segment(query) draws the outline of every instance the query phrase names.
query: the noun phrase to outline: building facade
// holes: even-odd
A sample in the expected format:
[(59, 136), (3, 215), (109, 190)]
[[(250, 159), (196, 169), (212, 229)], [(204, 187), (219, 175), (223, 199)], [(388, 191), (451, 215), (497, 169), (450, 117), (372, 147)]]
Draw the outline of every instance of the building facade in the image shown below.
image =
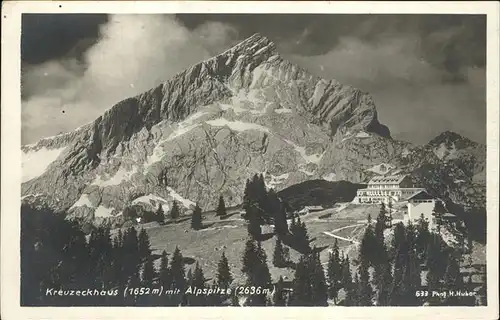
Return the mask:
[(407, 175), (395, 175), (393, 176), (378, 176), (371, 179), (368, 184), (367, 188), (357, 190), (357, 194), (352, 202), (360, 204), (366, 203), (367, 204), (397, 202), (405, 200), (417, 193), (425, 190), (422, 188), (415, 188)]
[(425, 191), (420, 191), (407, 199), (407, 211), (404, 216), (405, 223), (410, 221), (414, 222), (420, 218), (422, 214), (429, 223), (429, 229), (433, 230), (437, 223), (436, 219), (433, 215), (434, 208), (436, 204), (436, 202), (441, 200), (436, 199), (430, 195)]

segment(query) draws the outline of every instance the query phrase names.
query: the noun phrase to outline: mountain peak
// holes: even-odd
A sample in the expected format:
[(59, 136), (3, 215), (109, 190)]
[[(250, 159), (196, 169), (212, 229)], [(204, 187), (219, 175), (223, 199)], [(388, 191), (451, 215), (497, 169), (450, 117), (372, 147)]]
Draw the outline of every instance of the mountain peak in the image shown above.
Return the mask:
[(278, 54), (277, 52), (276, 45), (270, 40), (266, 37), (258, 33), (253, 34), (253, 35), (238, 43), (229, 49), (219, 55), (238, 54), (243, 54), (249, 56), (254, 56), (264, 54), (270, 55), (269, 56)]
[(471, 145), (475, 144), (474, 142), (467, 138), (455, 132), (451, 131), (444, 131), (431, 140), (428, 144), (428, 145), (433, 146), (438, 146), (442, 144), (444, 144), (448, 146), (454, 145), (458, 148), (464, 148)]

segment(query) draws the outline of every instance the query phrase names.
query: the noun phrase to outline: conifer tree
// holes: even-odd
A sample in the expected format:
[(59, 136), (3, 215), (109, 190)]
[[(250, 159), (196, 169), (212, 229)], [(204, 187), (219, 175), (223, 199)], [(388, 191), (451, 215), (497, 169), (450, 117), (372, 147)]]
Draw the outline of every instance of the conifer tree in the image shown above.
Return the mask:
[(408, 306), (415, 306), (419, 304), (419, 302), (415, 294), (416, 291), (420, 289), (421, 283), (421, 274), (420, 265), (417, 257), (415, 251), (410, 251), (404, 270), (402, 285), (402, 299), (403, 305)]
[(123, 248), (124, 274), (126, 278), (133, 276), (136, 278), (138, 278), (139, 265), (141, 261), (141, 257), (139, 253), (139, 248), (138, 241), (137, 232), (133, 226), (126, 230), (123, 241)]
[(250, 237), (256, 240), (260, 239), (261, 235), (262, 235), (261, 226), (258, 221), (257, 219), (252, 217), (253, 218), (250, 218), (247, 224), (247, 230)]
[(375, 229), (374, 232), (376, 237), (379, 242), (383, 242), (384, 240), (384, 235), (383, 233), (386, 226), (387, 214), (386, 207), (385, 209), (385, 205), (382, 201), (379, 214), (376, 219)]
[(151, 287), (155, 278), (156, 278), (156, 271), (154, 267), (154, 262), (152, 257), (151, 255), (146, 258), (146, 260), (143, 265), (142, 279), (142, 283), (146, 286), (147, 286)]
[(168, 258), (165, 250), (163, 250), (161, 255), (160, 262), (160, 266), (158, 274), (159, 280), (160, 285), (161, 285), (166, 288), (170, 288), (171, 284), (171, 279), (168, 261)]
[(267, 263), (267, 255), (265, 251), (262, 247), (260, 242), (258, 242), (257, 250), (258, 264), (258, 269), (256, 269), (256, 277), (258, 281), (258, 284), (264, 287), (268, 287), (271, 283), (271, 276)]
[(436, 223), (437, 231), (439, 234), (441, 232), (441, 228), (443, 223), (443, 216), (446, 212), (446, 209), (442, 201), (437, 200), (439, 201), (436, 201), (433, 210), (433, 215), (436, 219)]
[(170, 215), (171, 219), (175, 219), (174, 220), (178, 218), (180, 214), (178, 205), (176, 200), (174, 200), (172, 204), (172, 209), (171, 207)]
[(309, 267), (309, 271), (312, 276), (311, 290), (312, 292), (312, 304), (318, 306), (327, 306), (328, 292), (328, 288), (327, 283), (325, 277), (324, 270), (320, 261), (319, 254), (314, 247), (313, 252), (310, 256)]
[(391, 270), (392, 268), (389, 260), (387, 258), (384, 262), (374, 267), (374, 281), (377, 288), (376, 300), (378, 306), (389, 306), (390, 302), (391, 286), (393, 281), (392, 276)]
[(164, 211), (162, 205), (163, 204), (160, 204), (155, 214), (156, 218), (156, 221), (160, 223), (163, 223), (165, 219)]
[(218, 264), (217, 275), (217, 285), (222, 288), (229, 288), (233, 280), (233, 278), (230, 269), (229, 264), (224, 252), (223, 252), (220, 260)]
[(415, 246), (418, 258), (421, 263), (426, 260), (426, 252), (429, 241), (430, 240), (429, 223), (425, 218), (422, 213), (420, 217), (417, 221), (416, 226), (416, 233)]
[(299, 260), (295, 272), (295, 276), (293, 282), (292, 305), (297, 306), (306, 306), (310, 305), (310, 299), (312, 295), (311, 285), (310, 287), (309, 271), (307, 265), (306, 256), (302, 255)]
[(333, 299), (334, 303), (337, 304), (338, 293), (342, 286), (341, 282), (342, 278), (342, 263), (339, 252), (338, 244), (338, 240), (335, 238), (334, 246), (332, 251), (329, 255), (327, 270), (328, 280), (328, 290), (329, 298)]
[(276, 284), (276, 289), (275, 293), (273, 297), (273, 305), (276, 306), (285, 306), (286, 304), (285, 294), (284, 287), (284, 281), (282, 276), (281, 275), (277, 283)]
[[(463, 277), (460, 271), (459, 258), (457, 254), (450, 254), (448, 258), (448, 262), (445, 274), (444, 275), (444, 284), (446, 288), (463, 288), (464, 286)], [(444, 303), (449, 306), (454, 306), (461, 305), (462, 302), (460, 297), (454, 296), (447, 296)]]
[(358, 259), (360, 262), (365, 260), (368, 264), (368, 266), (377, 264), (381, 254), (380, 249), (381, 244), (377, 240), (373, 228), (370, 221), (371, 221), (370, 215), (368, 215), (368, 221), (369, 221), (367, 225), (361, 242)]
[(355, 272), (352, 287), (352, 291), (347, 293), (346, 296), (346, 300), (348, 299), (349, 303), (350, 302), (349, 306), (362, 306), (360, 299), (361, 291), (361, 287), (358, 272)]
[(351, 275), (350, 266), (350, 261), (348, 256), (346, 256), (342, 263), (342, 278), (341, 282), (345, 292), (345, 296), (344, 305), (347, 306), (355, 306), (357, 299), (356, 295), (357, 287), (353, 284), (353, 280)]
[(288, 223), (287, 225), (285, 206), (282, 204), (275, 191), (271, 188), (268, 193), (269, 209), (273, 219), (274, 225), (274, 229), (275, 233), (279, 236), (285, 236), (288, 232)]
[(227, 215), (226, 208), (223, 196), (221, 195), (220, 194), (218, 205), (216, 211), (216, 216), (223, 217)]
[(146, 230), (141, 228), (141, 231), (139, 232), (138, 241), (138, 250), (139, 256), (141, 261), (144, 261), (147, 257), (151, 255), (150, 242), (149, 237), (146, 231), (144, 231)]
[[(255, 263), (251, 269), (247, 273), (247, 279), (246, 283), (248, 286), (252, 286), (264, 288), (269, 288), (271, 281), (271, 277), (269, 269), (267, 265), (267, 256), (261, 245), (259, 241), (255, 253), (256, 258)], [(254, 295), (250, 295), (247, 300), (247, 305), (258, 306), (265, 306), (267, 302), (265, 294), (258, 294)]]
[[(146, 259), (146, 260), (143, 264), (143, 268), (141, 280), (141, 285), (144, 287), (148, 288), (152, 288), (156, 277), (156, 271), (154, 267), (153, 259), (151, 255), (149, 255)], [(150, 305), (150, 303), (154, 300), (153, 296), (147, 295), (142, 295), (138, 297), (138, 303), (141, 305)]]
[[(201, 289), (203, 290), (206, 286), (206, 280), (204, 276), (202, 268), (199, 265), (197, 261), (194, 271), (192, 275), (192, 279), (190, 283), (190, 285), (196, 288), (197, 289)], [(189, 305), (194, 306), (202, 306), (207, 305), (207, 301), (206, 296), (202, 295), (197, 296), (192, 294), (189, 298)]]
[(395, 225), (393, 238), (391, 239), (391, 243), (389, 251), (389, 255), (391, 259), (395, 259), (400, 251), (401, 251), (402, 246), (404, 246), (406, 241), (406, 234), (404, 225), (401, 223), (399, 223)]
[(239, 307), (240, 306), (239, 299), (239, 298), (236, 292), (235, 293), (231, 295), (231, 306), (235, 307)]
[(278, 238), (277, 237), (273, 253), (273, 259), (272, 261), (274, 266), (280, 268), (286, 266), (286, 262), (284, 258), (284, 250), (283, 245), (280, 239)]
[(173, 254), (172, 259), (170, 263), (170, 272), (172, 283), (171, 288), (175, 289), (179, 289), (182, 293), (173, 298), (174, 305), (178, 305), (182, 302), (183, 294), (186, 285), (185, 272), (184, 266), (183, 257), (178, 247), (177, 246)]
[(246, 241), (244, 253), (242, 260), (242, 272), (248, 275), (254, 272), (256, 263), (258, 258), (257, 255), (257, 250), (255, 240), (251, 239), (250, 239)]
[(294, 235), (296, 233), (297, 223), (296, 218), (296, 214), (293, 214), (292, 217), (290, 226), (289, 230), (290, 228), (290, 233), (292, 233)]
[(191, 218), (191, 228), (195, 229), (193, 230), (198, 230), (202, 228), (202, 211), (198, 204), (196, 204), (196, 205)]
[(358, 272), (359, 274), (359, 294), (358, 292), (359, 298), (358, 297), (359, 305), (364, 306), (372, 306), (373, 290), (371, 286), (370, 281), (369, 266), (368, 261), (361, 260)]

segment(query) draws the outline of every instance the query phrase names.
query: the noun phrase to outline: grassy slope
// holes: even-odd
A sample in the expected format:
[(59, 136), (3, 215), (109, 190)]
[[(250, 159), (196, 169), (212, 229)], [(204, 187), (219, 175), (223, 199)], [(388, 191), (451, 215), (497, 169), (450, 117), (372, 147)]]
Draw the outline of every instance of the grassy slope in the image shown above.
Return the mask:
[[(244, 282), (244, 276), (240, 271), (242, 266), (241, 261), (245, 243), (248, 238), (245, 222), (238, 215), (234, 215), (225, 220), (221, 220), (212, 213), (205, 213), (204, 222), (206, 229), (196, 231), (191, 229), (189, 219), (176, 224), (160, 225), (152, 223), (143, 226), (149, 234), (153, 253), (160, 254), (164, 249), (170, 256), (177, 245), (189, 263), (187, 268), (194, 267), (195, 261), (199, 262), (204, 271), (206, 278), (212, 278), (216, 273), (217, 265), (223, 250), (225, 252), (235, 279), (239, 282)], [(333, 246), (335, 239), (322, 232), (329, 231), (342, 227), (360, 224), (359, 219), (366, 219), (365, 214), (361, 214), (359, 207), (354, 205), (342, 209), (342, 205), (337, 205), (332, 208), (321, 212), (312, 213), (302, 217), (307, 226), (312, 245), (318, 247)], [(273, 279), (278, 279), (280, 275), (292, 279), (295, 270), (288, 268), (275, 268), (272, 264), (272, 256), (276, 238), (274, 237), (261, 243), (268, 257), (268, 263)], [(353, 232), (357, 239), (361, 236), (364, 228), (359, 226), (346, 228), (334, 233), (341, 236), (349, 238)], [(355, 246), (347, 241), (339, 240), (340, 249), (348, 252)], [(301, 254), (290, 248), (290, 256), (293, 261), (298, 261)], [(326, 263), (328, 258), (328, 252), (325, 248), (320, 255), (322, 263)], [(332, 213), (331, 217), (324, 219), (318, 218), (328, 213)], [(370, 206), (364, 206), (365, 210), (376, 210)], [(337, 212), (338, 208), (343, 210)]]

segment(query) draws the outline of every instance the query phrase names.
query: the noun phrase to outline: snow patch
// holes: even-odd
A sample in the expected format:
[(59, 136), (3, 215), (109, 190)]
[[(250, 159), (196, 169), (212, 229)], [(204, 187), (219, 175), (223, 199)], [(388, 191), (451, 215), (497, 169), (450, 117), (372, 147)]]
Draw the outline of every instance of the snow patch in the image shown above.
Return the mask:
[(211, 120), (207, 121), (206, 123), (212, 126), (221, 127), (227, 126), (230, 129), (234, 131), (241, 131), (239, 132), (250, 130), (255, 130), (270, 133), (269, 129), (263, 126), (257, 124), (238, 121), (229, 121), (223, 118), (217, 118), (219, 119)]
[(165, 211), (169, 210), (168, 205), (168, 201), (162, 198), (152, 194), (147, 194), (149, 195), (142, 196), (133, 200), (132, 205), (140, 203), (143, 203), (148, 204), (154, 207), (158, 207), (159, 204), (161, 204), (163, 208), (164, 212)]
[(281, 108), (277, 109), (274, 109), (274, 112), (280, 114), (288, 113), (292, 113), (292, 109), (286, 108)]
[(334, 173), (329, 173), (325, 175), (324, 174), (322, 178), (327, 181), (336, 181), (336, 174)]
[[(266, 181), (267, 179), (264, 179), (265, 183), (267, 188), (271, 188), (276, 189), (277, 186), (281, 185), (286, 182), (286, 181), (289, 177), (290, 174), (289, 173), (285, 173), (277, 176), (275, 176), (271, 174), (270, 176), (271, 178), (269, 182)], [(263, 174), (264, 178), (266, 178), (266, 173), (264, 172)]]
[(192, 201), (183, 197), (170, 187), (167, 187), (168, 192), (169, 190), (169, 195), (177, 201), (181, 203), (184, 207), (189, 209), (190, 208), (195, 206), (196, 204)]
[(66, 148), (66, 147), (55, 149), (48, 149), (44, 147), (36, 151), (32, 150), (26, 152), (22, 152), (21, 166), (22, 168), (22, 182), (26, 182), (42, 175), (47, 169), (61, 154)]
[(304, 168), (304, 166), (299, 165), (298, 171), (303, 173), (307, 175), (308, 176), (312, 176), (316, 173), (313, 171), (308, 171), (308, 170)]
[(454, 154), (457, 151), (455, 145), (453, 144), (451, 148), (448, 148), (445, 143), (441, 143), (438, 148), (437, 148), (433, 150), (436, 156), (441, 160), (444, 158)]
[(384, 175), (388, 173), (391, 170), (395, 167), (389, 164), (383, 163), (382, 164), (376, 165), (368, 169), (365, 170), (370, 171), (371, 171), (380, 175)]
[(90, 208), (94, 208), (89, 198), (88, 194), (82, 194), (78, 200), (70, 207), (70, 209), (78, 207), (83, 207), (85, 206)]
[(109, 186), (118, 185), (124, 181), (130, 180), (133, 175), (138, 172), (137, 167), (138, 166), (133, 166), (132, 170), (129, 171), (120, 166), (118, 170), (113, 176), (106, 180), (103, 180), (101, 176), (97, 176), (93, 182), (92, 181), (91, 185), (95, 185), (103, 187)]
[(324, 152), (321, 154), (315, 154), (307, 155), (305, 148), (301, 146), (299, 146), (291, 141), (286, 139), (284, 139), (285, 142), (290, 145), (294, 148), (296, 152), (298, 152), (301, 156), (306, 162), (307, 163), (313, 163), (318, 164), (321, 160), (324, 154)]
[(401, 155), (404, 157), (407, 157), (411, 152), (406, 148), (405, 148), (402, 153)]
[(361, 131), (357, 133), (356, 136), (358, 138), (367, 138), (371, 137), (371, 135), (363, 131)]
[(38, 193), (36, 194), (29, 194), (21, 197), (21, 201), (29, 197), (38, 198), (36, 197), (43, 196), (43, 194), (42, 193)]
[(94, 213), (94, 217), (97, 218), (103, 218), (112, 217), (112, 213), (114, 209), (115, 208), (108, 208), (101, 205), (97, 207)]

